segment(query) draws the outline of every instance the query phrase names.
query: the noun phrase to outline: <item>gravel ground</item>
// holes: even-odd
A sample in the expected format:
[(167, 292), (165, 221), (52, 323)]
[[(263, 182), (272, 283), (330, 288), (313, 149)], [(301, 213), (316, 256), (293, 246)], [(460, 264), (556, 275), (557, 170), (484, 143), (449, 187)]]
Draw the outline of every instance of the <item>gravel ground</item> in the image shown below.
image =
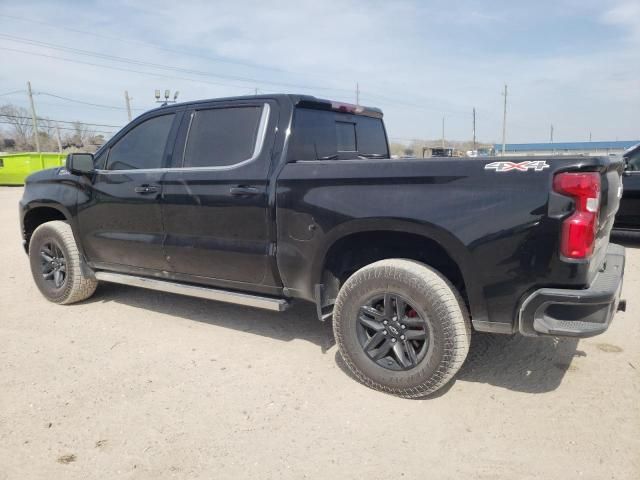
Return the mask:
[(374, 392), (353, 381), (343, 370), (328, 326), (316, 321), (313, 308), (305, 304), (279, 314), (104, 283), (90, 301), (65, 307), (47, 303), (33, 284), (18, 233), (17, 203), (23, 189), (0, 187), (0, 237), (3, 249), (0, 300), (0, 479), (187, 478), (449, 478), (640, 479), (640, 302), (633, 292), (640, 291), (640, 244), (628, 243), (624, 296), (628, 299), (628, 312), (618, 314), (607, 334), (584, 340), (475, 335), (469, 359), (449, 388), (427, 400), (405, 400)]

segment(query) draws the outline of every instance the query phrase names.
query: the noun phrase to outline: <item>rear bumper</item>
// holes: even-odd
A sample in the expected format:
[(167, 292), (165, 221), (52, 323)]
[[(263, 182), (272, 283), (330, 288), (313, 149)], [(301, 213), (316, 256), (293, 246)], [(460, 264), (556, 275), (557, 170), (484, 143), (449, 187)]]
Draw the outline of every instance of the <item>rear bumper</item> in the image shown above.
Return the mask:
[(619, 245), (609, 244), (602, 269), (588, 288), (578, 290), (554, 288), (543, 288), (535, 291), (525, 298), (520, 309), (518, 322), (520, 333), (529, 336), (547, 335), (581, 337), (589, 337), (605, 332), (617, 310), (624, 310), (625, 302), (620, 300), (625, 264), (625, 248)]

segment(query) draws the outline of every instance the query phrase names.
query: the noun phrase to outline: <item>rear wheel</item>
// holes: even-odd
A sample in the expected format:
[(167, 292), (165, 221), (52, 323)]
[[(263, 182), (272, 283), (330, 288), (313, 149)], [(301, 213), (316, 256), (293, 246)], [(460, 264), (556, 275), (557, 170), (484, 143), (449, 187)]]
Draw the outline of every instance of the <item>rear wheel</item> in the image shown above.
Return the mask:
[(346, 281), (339, 293), (334, 310), (334, 334), (343, 359), (356, 378), (369, 387), (407, 398), (421, 397), (431, 394), (446, 384), (460, 368), (466, 357), (470, 341), (470, 325), (466, 308), (459, 294), (446, 278), (426, 265), (411, 260), (391, 259), (377, 262), (360, 269)]
[(29, 243), (29, 256), (31, 269), (34, 280), (40, 291), (49, 301), (60, 304), (69, 304), (83, 300), (93, 295), (97, 286), (97, 280), (84, 275), (80, 266), (81, 259), (70, 227), (67, 223), (60, 221), (52, 221), (40, 225), (34, 232)]

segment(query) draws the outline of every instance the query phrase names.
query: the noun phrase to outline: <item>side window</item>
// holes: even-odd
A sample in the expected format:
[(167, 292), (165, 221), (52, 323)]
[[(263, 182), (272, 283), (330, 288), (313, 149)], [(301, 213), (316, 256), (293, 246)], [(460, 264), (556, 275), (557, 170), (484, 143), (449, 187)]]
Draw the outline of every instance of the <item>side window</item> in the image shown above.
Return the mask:
[(296, 108), (288, 155), (288, 159), (292, 161), (309, 160), (356, 159), (365, 157), (376, 158), (387, 158), (389, 154), (387, 145), (387, 141), (382, 119), (361, 115), (353, 115), (322, 110), (317, 110), (306, 108)]
[(268, 115), (268, 106), (255, 106), (220, 108), (196, 111), (191, 123), (185, 151), (183, 167), (211, 167), (230, 166), (248, 160), (256, 155), (260, 146), (258, 142), (258, 136), (262, 117)]
[(358, 143), (358, 152), (361, 154), (388, 156), (388, 152), (386, 136), (382, 120), (378, 118), (360, 116), (356, 127)]
[(298, 108), (295, 112), (295, 118), (293, 128), (293, 132), (289, 148), (288, 158), (292, 160), (314, 160), (337, 157), (337, 142), (336, 138), (337, 132), (334, 123), (334, 115), (323, 111), (303, 108)]
[(115, 144), (110, 150), (108, 161), (108, 169), (113, 170), (148, 169), (162, 168), (163, 155), (174, 118), (174, 113), (152, 118), (136, 126)]

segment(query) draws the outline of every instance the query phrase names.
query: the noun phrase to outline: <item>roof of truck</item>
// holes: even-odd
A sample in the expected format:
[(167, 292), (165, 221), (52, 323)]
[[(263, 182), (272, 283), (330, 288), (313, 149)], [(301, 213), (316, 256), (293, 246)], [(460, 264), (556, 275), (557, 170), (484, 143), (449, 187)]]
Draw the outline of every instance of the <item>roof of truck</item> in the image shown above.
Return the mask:
[(357, 114), (378, 117), (382, 117), (384, 113), (378, 108), (374, 107), (370, 107), (343, 102), (325, 99), (309, 95), (297, 94), (286, 94), (281, 93), (277, 94), (252, 95), (204, 99), (171, 104), (151, 110), (156, 111), (160, 109), (174, 108), (178, 108), (182, 106), (188, 106), (208, 103), (214, 101), (224, 102), (233, 101), (266, 100), (287, 100), (296, 106), (303, 106), (311, 108), (316, 108), (339, 111), (346, 113)]

